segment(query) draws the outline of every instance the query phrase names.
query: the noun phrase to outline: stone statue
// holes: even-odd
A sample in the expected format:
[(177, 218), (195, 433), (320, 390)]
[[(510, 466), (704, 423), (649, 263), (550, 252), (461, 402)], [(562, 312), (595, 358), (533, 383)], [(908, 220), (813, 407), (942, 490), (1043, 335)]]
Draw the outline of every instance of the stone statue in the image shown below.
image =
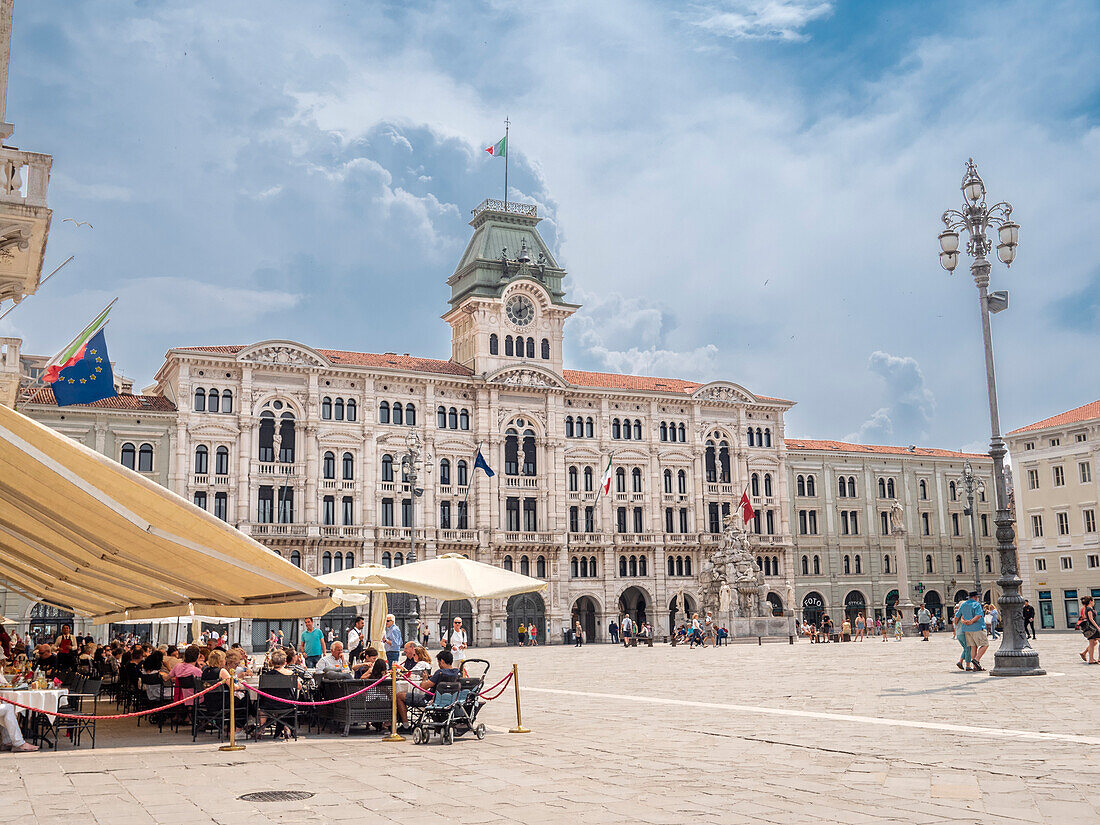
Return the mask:
[[(740, 521), (733, 516), (726, 516), (720, 546), (703, 562), (700, 576), (702, 591), (703, 609), (713, 612), (725, 612), (733, 606), (737, 618), (760, 617), (766, 615), (763, 610), (764, 590), (764, 578), (749, 549), (748, 535)], [(736, 604), (731, 604), (736, 590)]]
[(897, 536), (904, 535), (906, 531), (904, 523), (904, 509), (897, 499), (894, 499), (891, 505), (890, 515), (891, 531), (893, 535)]

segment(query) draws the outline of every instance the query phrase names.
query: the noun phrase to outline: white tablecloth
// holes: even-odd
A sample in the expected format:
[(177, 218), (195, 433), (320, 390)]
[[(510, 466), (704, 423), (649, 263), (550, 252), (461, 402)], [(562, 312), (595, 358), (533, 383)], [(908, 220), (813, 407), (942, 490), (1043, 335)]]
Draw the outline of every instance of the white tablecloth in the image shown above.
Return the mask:
[[(0, 689), (0, 698), (8, 699), (21, 705), (32, 707), (45, 712), (51, 724), (58, 709), (61, 698), (68, 694), (68, 689), (62, 688), (60, 689), (36, 690), (24, 690)], [(18, 715), (23, 715), (28, 711), (17, 707), (16, 711)]]

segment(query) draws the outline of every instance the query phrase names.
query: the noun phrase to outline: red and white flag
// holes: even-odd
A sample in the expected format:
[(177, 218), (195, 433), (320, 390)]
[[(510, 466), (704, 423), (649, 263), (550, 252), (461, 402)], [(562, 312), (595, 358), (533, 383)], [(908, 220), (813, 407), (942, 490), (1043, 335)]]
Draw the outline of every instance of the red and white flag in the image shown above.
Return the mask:
[(601, 484), (603, 495), (608, 495), (610, 491), (612, 478), (612, 456), (609, 455)]
[(743, 494), (739, 502), (738, 506), (742, 516), (744, 524), (748, 524), (755, 517), (755, 512), (750, 501), (746, 490)]

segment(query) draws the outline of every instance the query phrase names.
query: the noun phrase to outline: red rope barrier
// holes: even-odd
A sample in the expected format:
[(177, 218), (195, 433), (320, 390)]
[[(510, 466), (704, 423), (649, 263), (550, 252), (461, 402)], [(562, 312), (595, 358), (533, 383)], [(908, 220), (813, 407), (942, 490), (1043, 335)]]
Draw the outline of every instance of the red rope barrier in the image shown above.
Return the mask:
[(243, 687), (265, 698), (287, 704), (299, 706), (321, 706), (333, 704), (348, 700), (364, 693), (377, 686), (381, 683), (388, 680), (390, 676), (383, 676), (380, 679), (358, 691), (335, 699), (316, 702), (306, 702), (288, 699), (261, 692), (258, 688), (244, 683), (238, 683)]
[[(507, 683), (512, 679), (512, 674), (508, 673), (504, 678), (494, 685), (486, 690), (478, 694), (479, 697), (491, 701), (499, 697), (507, 687)], [(411, 685), (429, 696), (435, 696), (434, 692), (428, 690), (421, 687), (408, 678), (404, 673), (400, 673), (402, 678)], [(497, 694), (491, 697), (486, 695), (502, 685), (505, 686)]]
[(224, 684), (220, 682), (192, 695), (171, 703), (146, 710), (132, 713), (101, 716), (93, 716), (85, 714), (69, 714), (58, 711), (54, 712), (30, 706), (20, 704), (0, 695), (0, 702), (4, 702), (23, 709), (38, 712), (50, 716), (72, 719), (97, 720), (109, 720), (131, 718), (157, 713), (182, 704), (190, 703)]

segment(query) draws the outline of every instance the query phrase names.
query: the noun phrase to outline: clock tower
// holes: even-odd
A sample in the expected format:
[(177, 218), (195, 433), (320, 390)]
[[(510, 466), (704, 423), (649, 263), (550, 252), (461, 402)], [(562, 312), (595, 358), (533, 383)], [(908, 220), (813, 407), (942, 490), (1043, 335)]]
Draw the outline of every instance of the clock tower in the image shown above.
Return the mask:
[(452, 326), (452, 360), (484, 375), (509, 365), (524, 363), (542, 366), (561, 376), (563, 367), (562, 346), (564, 322), (579, 306), (566, 302), (561, 283), (566, 273), (560, 268), (537, 230), (537, 206), (530, 204), (486, 200), (473, 211), (473, 236), (448, 284), (451, 288), (450, 310), (442, 317)]

